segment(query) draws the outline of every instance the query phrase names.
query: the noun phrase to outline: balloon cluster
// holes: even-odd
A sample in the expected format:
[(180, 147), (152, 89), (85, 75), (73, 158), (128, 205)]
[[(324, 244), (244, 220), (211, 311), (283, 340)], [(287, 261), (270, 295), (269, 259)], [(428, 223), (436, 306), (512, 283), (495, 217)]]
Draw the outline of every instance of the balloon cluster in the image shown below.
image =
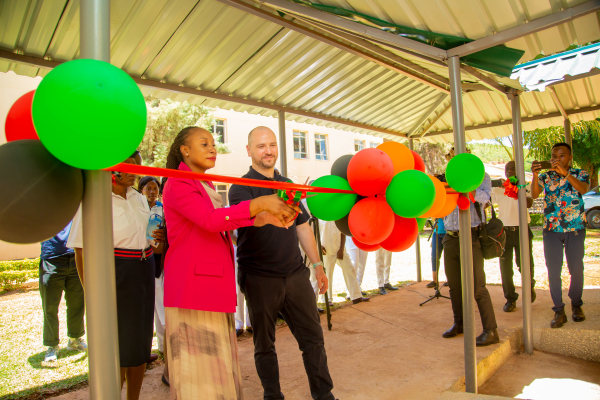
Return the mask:
[(345, 155), (336, 160), (332, 167), (331, 174), (315, 180), (312, 186), (349, 190), (353, 190), (356, 194), (320, 194), (307, 198), (307, 204), (312, 214), (317, 218), (328, 221), (336, 221), (336, 226), (345, 234), (351, 237), (356, 246), (365, 251), (373, 251), (381, 248), (394, 252), (404, 251), (414, 244), (428, 217), (441, 218), (449, 214), (456, 208), (460, 193), (466, 193), (476, 189), (483, 180), (485, 172), (481, 160), (470, 154), (461, 154), (455, 157), (449, 162), (446, 173), (446, 178), (450, 187), (454, 190), (447, 194), (447, 187), (436, 177), (426, 174), (424, 162), (419, 155), (400, 143), (388, 141), (375, 148), (364, 149), (353, 155)]
[(139, 145), (145, 132), (147, 113), (144, 98), (135, 81), (122, 70), (106, 62), (87, 59), (80, 59), (61, 64), (46, 75), (35, 91), (28, 92), (16, 101), (9, 111), (5, 124), (7, 143), (0, 146), (0, 176), (4, 176), (0, 198), (0, 240), (16, 243), (34, 243), (53, 237), (67, 225), (76, 213), (83, 196), (83, 184), (82, 169), (95, 170), (111, 167), (130, 157)]

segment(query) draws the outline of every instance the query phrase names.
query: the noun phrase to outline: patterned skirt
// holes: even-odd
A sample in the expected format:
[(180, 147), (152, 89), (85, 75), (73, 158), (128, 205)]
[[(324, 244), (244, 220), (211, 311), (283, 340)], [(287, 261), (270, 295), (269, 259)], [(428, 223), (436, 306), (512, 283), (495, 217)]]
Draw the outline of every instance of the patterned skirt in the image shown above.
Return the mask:
[(234, 317), (233, 313), (224, 313), (165, 307), (166, 335), (169, 344), (168, 353), (169, 376), (171, 400), (242, 400), (243, 396)]

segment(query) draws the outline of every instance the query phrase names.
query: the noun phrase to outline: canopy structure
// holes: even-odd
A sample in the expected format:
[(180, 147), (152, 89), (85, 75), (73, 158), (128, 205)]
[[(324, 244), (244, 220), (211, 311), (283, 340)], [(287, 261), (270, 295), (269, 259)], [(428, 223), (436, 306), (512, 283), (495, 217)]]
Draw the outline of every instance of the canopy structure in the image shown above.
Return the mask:
[[(561, 51), (573, 44), (600, 40), (600, 0), (549, 2), (537, 0), (450, 0), (433, 2), (418, 0), (326, 0), (313, 4), (281, 0), (140, 0), (133, 2), (114, 0), (44, 0), (34, 1), (4, 0), (0, 12), (0, 72), (11, 70), (26, 76), (43, 76), (59, 63), (81, 57), (108, 61), (130, 74), (147, 94), (200, 104), (280, 117), (280, 138), (285, 138), (285, 118), (353, 130), (395, 140), (444, 142), (453, 141), (457, 154), (465, 152), (467, 140), (513, 135), (518, 180), (524, 181), (522, 129), (551, 125), (555, 119), (595, 117), (599, 109), (595, 96), (596, 76), (558, 84), (556, 89), (523, 93), (524, 86), (508, 76), (505, 60), (497, 61), (498, 54), (521, 52), (523, 62), (540, 53), (550, 54)], [(114, 291), (114, 260), (110, 257), (112, 246), (112, 221), (109, 172), (87, 170), (83, 207), (84, 247), (86, 254), (85, 280), (96, 284), (86, 288), (90, 363), (90, 391), (92, 399), (113, 399), (119, 396), (118, 361)], [(470, 209), (459, 211), (465, 355), (465, 384), (468, 392), (477, 392), (477, 376)], [(531, 355), (533, 348), (526, 198), (522, 188), (519, 197), (525, 351)]]

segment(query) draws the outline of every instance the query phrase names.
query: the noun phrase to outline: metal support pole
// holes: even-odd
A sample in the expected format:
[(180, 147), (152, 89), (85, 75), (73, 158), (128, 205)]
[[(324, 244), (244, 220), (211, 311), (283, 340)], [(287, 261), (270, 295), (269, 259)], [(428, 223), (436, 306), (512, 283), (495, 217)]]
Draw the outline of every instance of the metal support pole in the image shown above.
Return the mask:
[[(530, 267), (529, 228), (527, 216), (528, 212), (527, 210), (526, 189), (521, 187), (518, 192), (519, 218), (520, 254), (521, 266), (522, 288), (523, 326), (523, 333), (525, 350), (529, 355), (533, 354), (533, 337), (532, 318), (531, 295), (531, 285), (532, 279)], [(513, 126), (513, 138), (517, 177), (520, 185), (525, 183), (525, 179), (523, 143), (523, 138), (521, 125), (520, 98), (518, 95), (512, 95), (511, 101)]]
[[(477, 393), (477, 374), (475, 322), (474, 281), (470, 207), (465, 210), (459, 210), (459, 228), (461, 275), (463, 307), (464, 347), (465, 367), (465, 380), (466, 392)], [(455, 154), (460, 154), (466, 152), (466, 142), (464, 126), (464, 120), (463, 103), (461, 87), (460, 62), (459, 57), (454, 56), (448, 59), (449, 72), (451, 105), (453, 125)]]
[[(113, 238), (111, 186), (111, 173), (104, 171), (85, 171), (85, 188), (82, 205), (85, 296), (89, 362), (89, 377), (90, 399), (95, 400), (111, 400), (120, 398), (120, 368), (118, 344), (116, 293)], [(81, 0), (80, 19), (80, 40), (81, 58), (110, 61), (110, 0)]]
[(279, 109), (278, 113), (279, 131), (279, 153), (281, 173), (282, 175), (287, 177), (287, 163), (286, 140), (285, 111)]
[[(564, 128), (565, 142), (569, 144), (571, 147), (572, 149), (572, 142), (571, 127), (571, 123), (569, 119), (564, 119)], [(570, 165), (572, 165), (572, 161), (571, 160)]]
[[(418, 236), (416, 242), (415, 241), (416, 260), (417, 278), (417, 282), (421, 282), (422, 281), (421, 268), (421, 262), (420, 241), (420, 236)], [(412, 150), (414, 149), (414, 142), (413, 138), (409, 138), (408, 143), (409, 141), (409, 149)]]

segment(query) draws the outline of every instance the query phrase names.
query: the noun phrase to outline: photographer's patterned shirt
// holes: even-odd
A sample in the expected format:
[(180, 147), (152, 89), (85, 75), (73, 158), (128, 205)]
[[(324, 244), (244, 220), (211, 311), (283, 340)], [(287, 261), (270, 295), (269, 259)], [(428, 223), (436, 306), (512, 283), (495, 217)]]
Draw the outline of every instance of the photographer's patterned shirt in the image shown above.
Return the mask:
[[(538, 181), (539, 185), (544, 188), (544, 230), (559, 232), (572, 232), (585, 229), (586, 223), (586, 217), (584, 211), (584, 203), (581, 194), (570, 184), (566, 178), (553, 171), (549, 171), (538, 175)], [(589, 184), (589, 175), (587, 171), (581, 169), (569, 168), (569, 174), (581, 181)]]

